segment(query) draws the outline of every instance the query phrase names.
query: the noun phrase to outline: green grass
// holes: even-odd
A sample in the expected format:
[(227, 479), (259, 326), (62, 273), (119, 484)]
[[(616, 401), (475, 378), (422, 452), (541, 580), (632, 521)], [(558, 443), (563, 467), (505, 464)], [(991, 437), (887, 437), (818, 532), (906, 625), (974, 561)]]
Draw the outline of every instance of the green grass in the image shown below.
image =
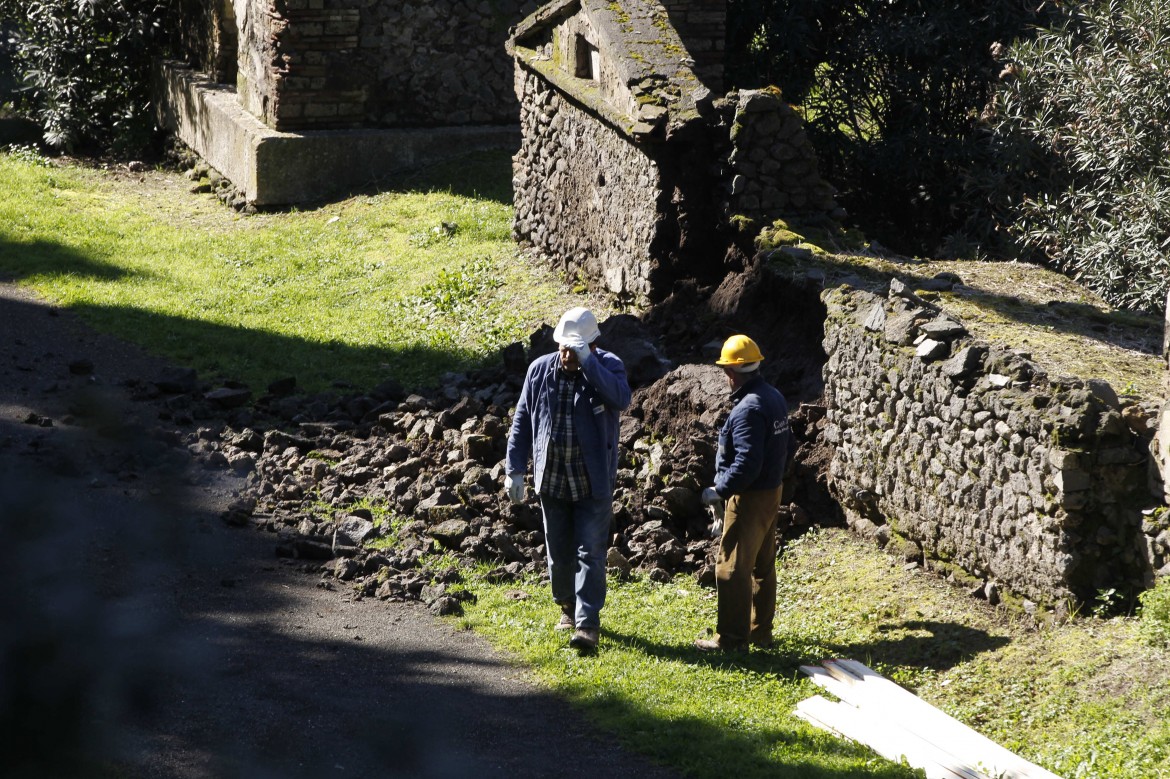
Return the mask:
[(510, 173), (506, 155), (479, 155), (458, 166), (459, 189), (435, 182), (452, 181), (452, 167), (414, 178), (400, 191), (357, 196), (313, 209), (241, 217), (210, 197), (186, 194), (181, 177), (153, 171), (140, 178), (61, 164), (47, 166), (25, 151), (0, 155), (0, 275), (20, 280), (57, 304), (77, 311), (98, 328), (140, 342), (151, 350), (198, 369), (205, 376), (241, 380), (260, 390), (272, 379), (294, 374), (304, 390), (321, 389), (338, 380), (366, 387), (392, 376), (407, 386), (435, 383), (441, 372), (469, 368), (579, 301), (552, 277), (521, 261), (510, 239), (511, 206), (499, 199)]
[[(1135, 618), (1089, 619), (1039, 628), (993, 608), (838, 531), (822, 531), (790, 545), (781, 563), (775, 649), (734, 659), (701, 656), (689, 644), (715, 622), (713, 595), (683, 577), (667, 585), (614, 582), (605, 612), (602, 649), (596, 657), (579, 657), (551, 627), (558, 613), (540, 582), (503, 586), (471, 581), (479, 600), (460, 619), (521, 661), (625, 744), (698, 778), (732, 774), (745, 777), (908, 777), (915, 773), (811, 728), (791, 715), (797, 701), (817, 692), (797, 668), (836, 655), (863, 661), (1004, 745), (1065, 777), (1135, 779), (1170, 775), (1170, 652), (1142, 645)], [(303, 387), (324, 387), (338, 378), (362, 387), (392, 376), (406, 384), (435, 382), (443, 370), (466, 367), (581, 301), (554, 278), (517, 258), (509, 236), (507, 155), (478, 156), (406, 181), (399, 191), (357, 196), (319, 208), (242, 217), (207, 196), (190, 195), (182, 178), (157, 171), (138, 176), (45, 163), (32, 154), (0, 154), (0, 274), (17, 279), (97, 326), (213, 376), (240, 379), (254, 386), (294, 373)], [(393, 548), (398, 517), (369, 502), (375, 520), (390, 527), (379, 543)], [(428, 568), (440, 571), (454, 562), (438, 553), (427, 557)]]
[(559, 614), (542, 582), (528, 581), (519, 586), (473, 583), (479, 602), (469, 605), (461, 621), (534, 668), (537, 677), (578, 705), (626, 744), (694, 777), (725, 776), (733, 754), (734, 775), (746, 777), (838, 777), (911, 776), (915, 773), (818, 731), (792, 715), (798, 701), (821, 692), (797, 669), (830, 657), (849, 657), (862, 661), (1015, 752), (1063, 776), (1139, 779), (1170, 775), (1170, 678), (1166, 654), (1138, 644), (1136, 619), (1087, 619), (1039, 628), (920, 571), (908, 571), (878, 549), (839, 530), (813, 531), (790, 545), (780, 563), (775, 648), (736, 657), (712, 657), (693, 650), (690, 642), (714, 624), (714, 595), (683, 576), (666, 585), (613, 581), (603, 617), (602, 646), (596, 657), (578, 656), (552, 627)]

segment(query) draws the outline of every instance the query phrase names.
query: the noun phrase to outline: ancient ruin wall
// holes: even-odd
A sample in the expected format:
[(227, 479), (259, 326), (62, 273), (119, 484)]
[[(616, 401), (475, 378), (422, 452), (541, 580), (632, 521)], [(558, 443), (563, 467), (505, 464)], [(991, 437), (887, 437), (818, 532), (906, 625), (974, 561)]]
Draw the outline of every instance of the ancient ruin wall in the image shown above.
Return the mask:
[(1156, 495), (1160, 492), (1166, 502), (1170, 504), (1170, 292), (1167, 296), (1162, 354), (1167, 366), (1163, 388), (1164, 403), (1159, 415), (1157, 429), (1154, 439), (1151, 443), (1151, 489)]
[(694, 70), (701, 81), (713, 92), (721, 92), (723, 88), (727, 6), (726, 0), (663, 0), (662, 4), (668, 12), (671, 23), (678, 32), (688, 53), (695, 63)]
[(762, 224), (768, 224), (778, 218), (806, 215), (827, 216), (838, 219), (844, 216), (834, 199), (835, 191), (819, 174), (817, 155), (805, 132), (802, 120), (774, 88), (730, 93), (726, 110), (732, 111), (730, 136), (731, 146), (727, 162), (728, 214), (748, 217)]
[(233, 0), (236, 20), (239, 29), (236, 80), (237, 91), (242, 107), (271, 127), (275, 127), (275, 111), (278, 100), (279, 69), (277, 45), (287, 23), (277, 14), (272, 0)]
[(1090, 601), (1104, 588), (1132, 594), (1152, 583), (1152, 571), (1167, 565), (1169, 534), (1141, 516), (1147, 502), (1145, 450), (1148, 445), (1127, 427), (1120, 413), (1078, 380), (1051, 380), (1026, 356), (970, 339), (962, 325), (894, 284), (889, 299), (843, 288), (825, 293), (828, 316), (825, 327), (826, 438), (836, 448), (829, 482), (851, 525), (863, 534), (893, 540), (919, 548), (927, 563), (965, 573), (985, 584), (1043, 603)]
[(245, 12), (237, 15), (241, 28), (239, 93), (244, 106), (271, 128), (284, 131), (362, 127), (379, 128), (515, 124), (516, 106), (512, 90), (512, 63), (503, 46), (509, 28), (537, 6), (527, 0), (234, 0)]
[(522, 144), (514, 159), (514, 238), (546, 256), (568, 277), (580, 276), (599, 283), (621, 298), (644, 299), (651, 293), (653, 272), (658, 268), (650, 249), (658, 228), (658, 200), (662, 196), (659, 167), (639, 147), (570, 101), (540, 77), (523, 68), (516, 67), (516, 88), (521, 106)]

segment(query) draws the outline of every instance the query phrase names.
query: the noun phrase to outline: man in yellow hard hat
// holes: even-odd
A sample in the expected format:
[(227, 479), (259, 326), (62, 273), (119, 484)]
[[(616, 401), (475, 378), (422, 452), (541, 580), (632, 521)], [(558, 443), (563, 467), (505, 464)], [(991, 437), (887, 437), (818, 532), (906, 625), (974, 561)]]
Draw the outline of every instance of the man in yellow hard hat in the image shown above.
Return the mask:
[(776, 592), (776, 533), (783, 475), (792, 446), (787, 404), (782, 394), (761, 376), (758, 369), (764, 358), (755, 342), (746, 335), (733, 335), (725, 341), (717, 364), (723, 367), (735, 405), (719, 433), (715, 485), (703, 491), (703, 499), (708, 505), (721, 506), (726, 501), (723, 526), (716, 562), (717, 622), (714, 638), (695, 640), (695, 647), (703, 651), (739, 650), (751, 645), (771, 646)]

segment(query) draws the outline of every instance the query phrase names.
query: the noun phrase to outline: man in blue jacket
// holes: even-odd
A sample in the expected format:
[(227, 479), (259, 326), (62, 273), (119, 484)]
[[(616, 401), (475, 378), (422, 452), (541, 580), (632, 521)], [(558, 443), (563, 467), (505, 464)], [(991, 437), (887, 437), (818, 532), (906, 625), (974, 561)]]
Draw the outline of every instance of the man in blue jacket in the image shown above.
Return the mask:
[(594, 345), (600, 333), (595, 316), (586, 308), (572, 308), (562, 316), (553, 333), (560, 351), (537, 359), (529, 366), (513, 419), (507, 448), (505, 489), (514, 504), (525, 499), (524, 475), (532, 458), (535, 490), (540, 498), (552, 594), (562, 613), (556, 629), (575, 631), (569, 643), (582, 652), (596, 649), (599, 638), (599, 614), (606, 598), (606, 558), (618, 459), (619, 415), (632, 399), (623, 363), (617, 356)]
[(726, 500), (723, 528), (716, 560), (717, 624), (714, 638), (695, 640), (695, 647), (703, 651), (739, 650), (749, 645), (771, 646), (776, 593), (776, 532), (782, 480), (792, 443), (786, 402), (782, 394), (761, 377), (758, 370), (763, 357), (755, 341), (744, 335), (733, 335), (724, 343), (718, 364), (724, 369), (735, 405), (720, 432), (716, 462), (715, 486), (704, 490), (703, 501), (720, 508)]

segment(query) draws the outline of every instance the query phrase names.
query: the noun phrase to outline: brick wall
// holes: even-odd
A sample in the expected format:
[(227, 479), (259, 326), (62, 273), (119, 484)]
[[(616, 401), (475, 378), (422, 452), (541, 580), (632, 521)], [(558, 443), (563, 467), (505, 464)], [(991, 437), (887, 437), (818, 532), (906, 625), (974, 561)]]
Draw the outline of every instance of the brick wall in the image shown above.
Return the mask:
[(726, 0), (662, 0), (672, 24), (678, 32), (688, 52), (695, 62), (694, 70), (701, 81), (714, 92), (721, 92), (723, 88), (727, 5)]
[(518, 110), (512, 90), (512, 64), (504, 48), (508, 28), (537, 6), (530, 0), (239, 0), (246, 8), (241, 30), (239, 94), (245, 108), (274, 130), (289, 131), (324, 129), (433, 127), (515, 123)]

